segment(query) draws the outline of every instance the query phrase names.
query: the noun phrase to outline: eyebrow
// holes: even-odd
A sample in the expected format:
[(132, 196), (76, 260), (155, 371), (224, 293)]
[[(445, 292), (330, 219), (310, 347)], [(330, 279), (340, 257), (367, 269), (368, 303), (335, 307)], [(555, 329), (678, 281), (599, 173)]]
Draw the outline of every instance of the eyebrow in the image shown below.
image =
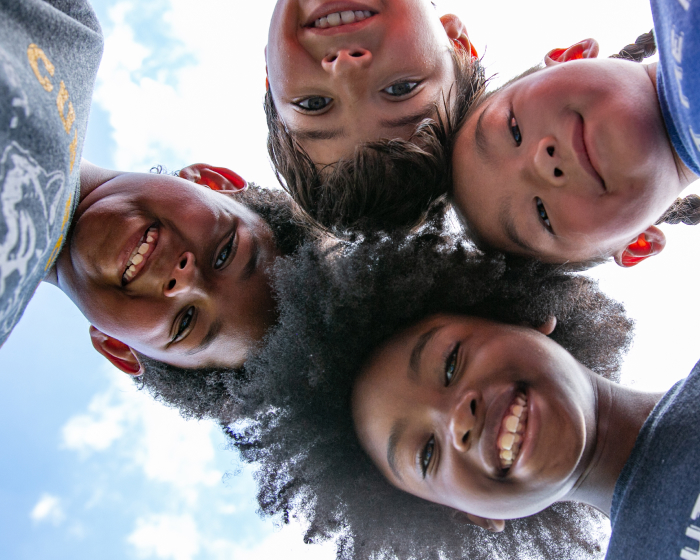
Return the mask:
[(410, 380), (411, 379), (416, 382), (420, 375), (419, 368), (422, 357), (422, 354), (427, 344), (444, 325), (439, 325), (422, 334), (418, 339), (411, 353), (408, 372)]
[(406, 428), (406, 420), (398, 420), (393, 424), (387, 446), (387, 461), (391, 470), (398, 479), (402, 480), (402, 477), (398, 469), (397, 462), (397, 453), (398, 443), (402, 436)]
[(222, 320), (217, 320), (212, 323), (207, 333), (202, 339), (200, 343), (195, 347), (191, 349), (186, 352), (187, 355), (193, 355), (199, 353), (203, 351), (211, 345), (218, 335), (222, 329), (223, 325)]
[(435, 103), (431, 102), (423, 107), (416, 113), (393, 119), (381, 120), (379, 124), (385, 128), (402, 128), (408, 125), (417, 125), (425, 119), (431, 117), (435, 111)]
[(255, 272), (259, 261), (260, 253), (260, 246), (259, 241), (255, 235), (251, 237), (252, 245), (251, 254), (249, 260), (246, 264), (242, 273), (241, 278), (244, 282), (245, 281), (249, 280)]
[(504, 198), (502, 201), (499, 216), (499, 221), (506, 235), (511, 242), (529, 253), (536, 253), (533, 247), (524, 240), (518, 233), (516, 229), (508, 199)]
[(288, 129), (291, 136), (298, 140), (328, 140), (337, 138), (345, 135), (345, 130), (341, 128), (339, 129), (320, 130), (314, 129)]

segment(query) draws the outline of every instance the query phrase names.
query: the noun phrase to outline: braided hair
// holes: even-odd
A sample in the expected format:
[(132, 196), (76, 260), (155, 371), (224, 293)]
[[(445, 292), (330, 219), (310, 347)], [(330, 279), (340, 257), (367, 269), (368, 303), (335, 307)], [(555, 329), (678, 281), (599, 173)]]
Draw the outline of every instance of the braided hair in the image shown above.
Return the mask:
[[(683, 197), (679, 197), (664, 213), (657, 221), (655, 226), (663, 223), (676, 224), (697, 225), (700, 221), (700, 196), (693, 194)], [(617, 58), (640, 62), (656, 53), (657, 48), (653, 29), (646, 33), (640, 35), (633, 44), (630, 44), (621, 49), (619, 53), (611, 56), (610, 58)]]

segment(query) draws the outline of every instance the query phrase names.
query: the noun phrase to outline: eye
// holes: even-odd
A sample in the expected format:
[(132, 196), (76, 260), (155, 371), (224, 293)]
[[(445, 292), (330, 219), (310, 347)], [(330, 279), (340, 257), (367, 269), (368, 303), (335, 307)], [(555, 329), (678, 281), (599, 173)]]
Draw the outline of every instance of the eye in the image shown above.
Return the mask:
[(549, 219), (543, 203), (540, 198), (536, 198), (536, 206), (539, 217), (545, 226), (545, 227), (550, 233), (554, 233)]
[(516, 146), (520, 146), (522, 142), (522, 137), (517, 121), (511, 112), (509, 120), (509, 127), (514, 140), (516, 144)]
[(396, 97), (401, 97), (409, 94), (418, 86), (420, 82), (403, 81), (395, 83), (381, 90), (391, 96)]
[(180, 317), (176, 335), (173, 338), (172, 343), (182, 338), (182, 333), (191, 325), (194, 314), (194, 307), (189, 307), (181, 317)]
[(457, 361), (460, 346), (461, 345), (457, 344), (453, 351), (449, 355), (445, 363), (445, 386), (449, 386), (453, 378), (456, 371)]
[(320, 111), (326, 108), (332, 102), (332, 98), (319, 96), (312, 96), (297, 102), (295, 104), (303, 109), (307, 111), (313, 112)]
[(218, 255), (214, 264), (214, 268), (218, 270), (226, 263), (230, 256), (232, 251), (236, 235), (234, 233), (226, 245), (221, 251)]
[(431, 436), (422, 451), (419, 457), (419, 461), (422, 474), (423, 478), (425, 478), (429, 467), (433, 457), (435, 445), (435, 440), (434, 436)]

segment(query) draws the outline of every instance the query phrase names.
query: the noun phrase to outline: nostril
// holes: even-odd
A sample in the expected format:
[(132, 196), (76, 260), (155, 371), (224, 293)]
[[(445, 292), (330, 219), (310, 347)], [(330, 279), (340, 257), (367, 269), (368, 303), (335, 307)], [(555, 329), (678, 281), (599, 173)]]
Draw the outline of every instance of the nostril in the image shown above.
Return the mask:
[(179, 265), (180, 269), (184, 269), (187, 263), (187, 258), (183, 258), (180, 262)]
[(547, 152), (551, 158), (554, 154), (554, 147), (550, 146), (546, 148)]
[(175, 279), (171, 279), (168, 285), (168, 290), (172, 290), (175, 286), (176, 285), (176, 281)]
[(328, 63), (332, 63), (337, 59), (337, 55), (334, 55), (327, 57), (327, 59), (326, 59)]
[(351, 53), (350, 57), (356, 57), (354, 58), (362, 57), (364, 53), (361, 51), (358, 51)]
[(473, 415), (475, 414), (476, 406), (476, 400), (472, 400), (470, 404), (470, 408)]
[(468, 430), (464, 435), (462, 439), (462, 442), (463, 444), (467, 443), (468, 438), (470, 433)]
[(556, 168), (555, 167), (554, 172), (555, 177), (560, 177), (564, 174), (563, 173), (560, 169)]

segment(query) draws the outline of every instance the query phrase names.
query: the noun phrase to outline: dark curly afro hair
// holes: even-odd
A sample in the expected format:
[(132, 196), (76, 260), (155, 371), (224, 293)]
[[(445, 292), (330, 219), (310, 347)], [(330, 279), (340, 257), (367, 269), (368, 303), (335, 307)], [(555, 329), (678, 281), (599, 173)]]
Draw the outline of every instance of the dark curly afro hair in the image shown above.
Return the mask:
[(357, 439), (351, 416), (350, 401), (353, 384), (371, 353), (393, 335), (428, 315), (444, 312), (478, 316), (512, 324), (540, 326), (554, 315), (559, 321), (551, 337), (583, 364), (606, 378), (616, 379), (621, 358), (630, 343), (632, 325), (621, 305), (602, 294), (592, 280), (541, 264), (507, 261), (502, 255), (482, 253), (469, 244), (445, 237), (444, 217), (438, 217), (418, 235), (393, 233), (330, 249), (306, 245), (295, 256), (277, 261), (274, 284), (280, 307), (280, 320), (258, 355), (247, 362), (247, 383), (242, 389), (239, 413), (245, 418), (230, 425), (226, 430), (245, 461), (258, 463), (259, 503), (261, 512), (285, 523), (295, 517), (308, 524), (304, 540), (311, 543), (334, 539), (339, 560), (376, 560), (382, 558), (434, 560), (453, 559), (589, 558), (601, 556), (602, 515), (581, 504), (559, 503), (534, 516), (508, 522), (504, 533), (492, 534), (468, 523), (460, 513), (401, 492), (388, 483), (364, 452)]
[[(244, 374), (243, 368), (232, 369), (218, 368), (202, 368), (197, 370), (177, 367), (139, 354), (145, 372), (134, 380), (140, 388), (145, 389), (157, 400), (178, 409), (185, 418), (211, 418), (230, 419), (234, 418), (238, 400), (237, 396), (237, 387)], [(281, 190), (266, 189), (255, 185), (249, 185), (248, 190), (236, 194), (236, 200), (250, 208), (262, 217), (271, 228), (276, 245), (283, 255), (293, 254), (306, 240), (313, 238), (315, 234), (296, 219), (295, 205), (289, 196)]]

